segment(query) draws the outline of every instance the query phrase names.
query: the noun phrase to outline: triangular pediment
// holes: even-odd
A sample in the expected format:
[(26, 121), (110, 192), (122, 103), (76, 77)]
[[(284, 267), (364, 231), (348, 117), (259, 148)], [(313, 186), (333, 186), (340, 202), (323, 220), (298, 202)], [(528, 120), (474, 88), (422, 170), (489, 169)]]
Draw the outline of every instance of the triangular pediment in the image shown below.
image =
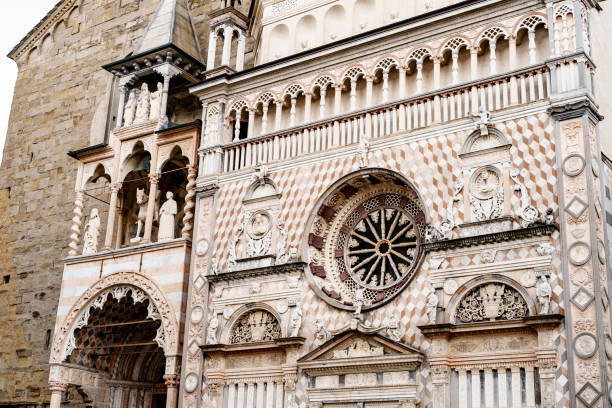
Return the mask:
[(363, 333), (357, 330), (350, 330), (338, 334), (328, 341), (315, 349), (301, 358), (298, 363), (310, 366), (319, 362), (328, 365), (343, 365), (347, 363), (368, 361), (382, 363), (388, 360), (422, 361), (424, 355), (421, 351), (415, 348), (392, 340), (379, 333)]

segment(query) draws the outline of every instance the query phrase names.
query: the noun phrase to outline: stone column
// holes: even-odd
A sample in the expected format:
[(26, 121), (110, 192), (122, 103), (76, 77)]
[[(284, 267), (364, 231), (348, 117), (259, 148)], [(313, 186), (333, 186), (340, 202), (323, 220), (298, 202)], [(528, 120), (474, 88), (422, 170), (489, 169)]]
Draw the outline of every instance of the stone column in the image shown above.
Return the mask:
[(291, 98), (290, 117), (290, 127), (291, 127), (295, 126), (296, 106), (297, 100), (297, 96), (292, 96)]
[(383, 80), (382, 95), (382, 99), (383, 103), (384, 103), (388, 102), (389, 98), (389, 82), (388, 84), (389, 76), (389, 71), (387, 70), (383, 70)]
[(304, 119), (304, 123), (309, 123), (311, 119), (311, 111), (312, 97), (312, 93), (310, 92), (306, 92), (305, 95), (305, 100)]
[(206, 130), (208, 123), (207, 124), (208, 118), (208, 102), (206, 102), (202, 101), (202, 113), (201, 117), (202, 123), (201, 128), (200, 143), (200, 147), (204, 147), (208, 141), (206, 139), (207, 135), (206, 134)]
[(433, 408), (444, 408), (450, 406), (450, 370), (448, 366), (437, 365), (439, 366), (432, 366), (431, 369), (433, 389), (432, 396), (433, 394)]
[(170, 80), (172, 78), (180, 73), (179, 69), (167, 63), (159, 67), (154, 68), (154, 71), (161, 75), (164, 79), (163, 83), (163, 87), (159, 120), (160, 126), (165, 124), (168, 122), (167, 111), (168, 96)]
[(195, 166), (189, 166), (188, 169), (188, 177), (187, 175), (188, 182), (186, 187), (186, 191), (183, 222), (184, 225), (182, 229), (182, 238), (186, 239), (190, 239), (192, 234), (193, 226), (194, 213), (195, 203), (195, 195), (196, 177), (197, 171)]
[(350, 111), (352, 111), (356, 110), (356, 96), (357, 80), (355, 79), (351, 79), (351, 85), (350, 83), (351, 88), (350, 93)]
[(147, 212), (145, 224), (144, 236), (142, 242), (147, 243), (151, 242), (152, 228), (153, 221), (155, 216), (154, 212), (155, 210), (156, 198), (160, 176), (161, 175), (153, 173), (149, 175), (150, 188), (149, 189), (149, 196), (147, 206)]
[(233, 140), (235, 141), (239, 140), (241, 125), (241, 108), (240, 110), (236, 110), (235, 122), (234, 127), (234, 133)]
[(122, 183), (113, 183), (111, 186), (111, 195), (110, 199), (107, 226), (105, 241), (105, 249), (109, 250), (112, 249), (112, 241), (114, 229), (116, 215), (117, 205), (118, 193), (122, 186)]
[(125, 101), (126, 95), (128, 91), (128, 87), (125, 85), (120, 85), (119, 88), (120, 95), (119, 96), (119, 102), (117, 116), (117, 121), (115, 125), (115, 129), (121, 128), (123, 125), (123, 121), (125, 105)]
[(406, 75), (407, 71), (406, 67), (402, 66), (401, 65), (398, 69), (399, 73), (399, 90), (398, 94), (400, 99), (405, 98), (406, 96)]
[(516, 69), (518, 64), (517, 55), (517, 51), (516, 36), (514, 35), (510, 35), (508, 41), (509, 39), (509, 66), (510, 70), (514, 70)]
[(421, 61), (417, 61), (416, 66), (417, 69), (416, 82), (417, 93), (419, 94), (423, 92), (423, 62)]
[(321, 88), (320, 91), (320, 107), (319, 118), (321, 119), (325, 117), (326, 113), (326, 89)]
[(261, 130), (261, 134), (266, 134), (267, 132), (267, 124), (268, 116), (269, 102), (266, 102), (262, 104), (262, 113)]
[(237, 48), (236, 65), (236, 71), (240, 71), (244, 69), (245, 44), (246, 40), (244, 33), (240, 30)]
[[(533, 65), (537, 63), (536, 45), (535, 39), (536, 35), (535, 30), (531, 29), (528, 30), (528, 34), (529, 44), (528, 42), (529, 50), (529, 61), (531, 65)], [(514, 38), (515, 54), (516, 52), (516, 38)]]
[(471, 80), (476, 80), (478, 77), (478, 51), (479, 47), (478, 46), (474, 46), (470, 48), (471, 66), (471, 70), (470, 74)]
[(441, 85), (440, 68), (441, 61), (439, 57), (435, 57), (433, 58), (434, 70), (434, 90), (438, 90), (439, 89)]
[(62, 398), (65, 391), (67, 390), (68, 384), (59, 382), (49, 382), (49, 390), (51, 391), (50, 408), (60, 408), (61, 406)]
[(455, 85), (459, 83), (459, 73), (458, 71), (459, 67), (458, 63), (459, 55), (459, 51), (460, 50), (456, 49), (452, 51), (451, 55), (452, 59), (452, 84)]
[(497, 62), (496, 53), (496, 40), (491, 40), (489, 41), (490, 53), (490, 75), (495, 75), (497, 72), (497, 67), (496, 60)]
[(231, 43), (233, 35), (234, 28), (230, 26), (224, 26), (224, 38), (222, 58), (221, 65), (225, 66), (229, 66), (230, 62), (231, 54)]
[(170, 375), (164, 375), (163, 377), (166, 382), (165, 383), (167, 387), (167, 395), (166, 408), (177, 408), (178, 396), (178, 392), (179, 378), (175, 373)]
[(340, 84), (334, 86), (335, 93), (334, 98), (334, 115), (340, 115), (341, 111), (341, 104), (342, 92), (343, 86)]
[(254, 109), (248, 109), (248, 115), (249, 113), (248, 120), (247, 138), (252, 138), (254, 135), (255, 118), (256, 110)]
[(366, 92), (366, 107), (371, 107), (373, 104), (373, 86), (374, 76), (372, 75), (367, 75), (366, 78), (366, 87), (367, 85)]
[(214, 67), (215, 60), (216, 56), (216, 50), (217, 34), (216, 29), (212, 29), (210, 33), (209, 40), (207, 63), (206, 69), (209, 70), (213, 69)]
[(277, 101), (275, 102), (276, 106), (275, 126), (275, 131), (279, 131), (281, 127), (282, 111), (283, 102), (281, 101)]
[(75, 199), (73, 212), (74, 216), (72, 219), (71, 233), (70, 237), (69, 252), (69, 256), (76, 256), (78, 253), (78, 248), (80, 241), (81, 233), (80, 229), (82, 225), (82, 217), (83, 203), (84, 193), (82, 189), (78, 189), (75, 194)]

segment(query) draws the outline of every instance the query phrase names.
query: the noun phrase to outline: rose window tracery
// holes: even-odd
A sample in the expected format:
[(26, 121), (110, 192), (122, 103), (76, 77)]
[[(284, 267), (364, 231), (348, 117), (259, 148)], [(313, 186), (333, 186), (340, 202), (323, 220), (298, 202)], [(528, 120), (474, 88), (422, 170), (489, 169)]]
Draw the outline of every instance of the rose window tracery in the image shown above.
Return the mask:
[(464, 298), (460, 302), (456, 312), (456, 317), (459, 323), (469, 323), (483, 321), (512, 320), (525, 318), (528, 314), (528, 307), (522, 296), (513, 288), (507, 285), (500, 283), (490, 283), (475, 288), (468, 292)]
[(281, 329), (278, 320), (270, 313), (264, 310), (258, 310), (246, 313), (237, 320), (232, 329), (230, 339), (230, 344), (236, 344), (265, 341), (271, 341), (281, 337)]
[(422, 244), (425, 228), (425, 216), (417, 194), (403, 181), (388, 174), (371, 174), (347, 182), (334, 191), (329, 192), (320, 204), (310, 225), (307, 255), (309, 262), (309, 277), (319, 296), (334, 306), (350, 310), (368, 310), (384, 304), (400, 292), (414, 275), (422, 257)]

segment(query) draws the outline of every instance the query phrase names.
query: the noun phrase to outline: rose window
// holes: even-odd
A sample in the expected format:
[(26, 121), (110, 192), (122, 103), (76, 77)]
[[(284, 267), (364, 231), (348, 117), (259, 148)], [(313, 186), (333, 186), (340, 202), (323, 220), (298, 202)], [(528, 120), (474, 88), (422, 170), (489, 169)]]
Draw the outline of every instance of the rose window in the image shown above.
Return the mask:
[(379, 207), (358, 219), (360, 214), (356, 214), (357, 223), (353, 226), (343, 249), (346, 268), (356, 282), (363, 286), (376, 289), (389, 287), (402, 279), (410, 270), (416, 259), (419, 240), (415, 227), (415, 222), (408, 212), (399, 208), (386, 208), (380, 205), (380, 200), (377, 196), (374, 200)]
[(350, 310), (360, 309), (365, 310), (372, 309), (389, 301), (403, 289), (413, 277), (422, 258), (423, 250), (421, 245), (425, 228), (425, 216), (417, 195), (407, 184), (386, 174), (376, 174), (345, 183), (322, 199), (311, 222), (308, 238), (308, 276), (316, 292), (329, 303), (337, 307)]

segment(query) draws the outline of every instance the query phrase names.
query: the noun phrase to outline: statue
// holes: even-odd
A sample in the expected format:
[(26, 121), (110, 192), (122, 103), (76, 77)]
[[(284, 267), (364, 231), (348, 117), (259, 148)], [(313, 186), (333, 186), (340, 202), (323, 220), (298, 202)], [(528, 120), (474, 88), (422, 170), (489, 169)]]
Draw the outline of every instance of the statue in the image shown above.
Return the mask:
[(161, 106), (163, 90), (163, 84), (159, 81), (157, 85), (157, 90), (151, 94), (150, 105), (150, 109), (149, 120), (158, 120), (161, 116)]
[(364, 290), (365, 289), (361, 288), (355, 290), (353, 303), (355, 307), (355, 310), (354, 315), (358, 317), (361, 313), (361, 311), (363, 307), (365, 298), (364, 294)]
[(150, 112), (151, 96), (147, 83), (143, 83), (141, 87), (141, 91), (137, 101), (136, 112), (135, 116), (134, 123), (140, 123), (148, 121)]
[(331, 337), (331, 336), (324, 323), (322, 319), (318, 318), (315, 322), (315, 334), (314, 347), (318, 347), (327, 342)]
[(159, 222), (158, 241), (169, 240), (174, 239), (175, 223), (175, 216), (177, 213), (177, 203), (173, 198), (173, 194), (170, 190), (166, 194), (167, 200), (163, 204), (160, 209), (159, 214)]
[(426, 308), (426, 312), (428, 319), (429, 324), (436, 324), (437, 316), (436, 317), (438, 303), (439, 301), (438, 296), (434, 293), (436, 292), (432, 290), (430, 294), (427, 299)]
[(212, 309), (211, 313), (212, 317), (210, 321), (207, 330), (206, 344), (216, 344), (218, 343), (217, 336), (217, 331), (219, 323), (217, 316), (214, 312)]
[(359, 143), (358, 151), (359, 167), (361, 168), (368, 167), (369, 165), (369, 154), (370, 144), (366, 137), (362, 136)]
[(124, 113), (124, 126), (130, 126), (134, 123), (134, 119), (137, 105), (136, 90), (132, 90), (129, 94), (128, 99), (125, 106)]
[(291, 316), (290, 327), (290, 337), (298, 337), (299, 331), (301, 327), (302, 323), (302, 311), (300, 306), (296, 305)]
[(435, 242), (441, 239), (441, 235), (439, 231), (433, 226), (432, 225), (428, 225), (426, 226), (425, 235), (425, 242), (428, 243)]
[(136, 203), (138, 206), (137, 219), (136, 223), (137, 225), (137, 229), (136, 236), (130, 241), (133, 243), (139, 242), (141, 239), (141, 233), (145, 224), (147, 212), (148, 198), (144, 188), (137, 188), (136, 195)]
[(400, 342), (403, 336), (403, 332), (400, 326), (400, 320), (397, 314), (392, 314), (388, 319), (385, 324), (386, 328), (386, 335), (391, 339), (397, 342)]
[(540, 306), (540, 314), (550, 314), (550, 304), (552, 292), (551, 286), (547, 279), (545, 275), (541, 275), (538, 280), (536, 287), (536, 294), (538, 302)]
[(490, 112), (488, 112), (484, 107), (480, 107), (478, 114), (471, 114), (472, 118), (476, 119), (476, 129), (480, 131), (481, 136), (488, 136), (489, 134), (488, 129), (488, 125), (490, 125), (492, 116)]
[(86, 225), (86, 229), (84, 235), (84, 242), (82, 254), (87, 255), (95, 254), (97, 251), (98, 239), (100, 231), (100, 220), (98, 210), (97, 208), (92, 208), (89, 219)]

